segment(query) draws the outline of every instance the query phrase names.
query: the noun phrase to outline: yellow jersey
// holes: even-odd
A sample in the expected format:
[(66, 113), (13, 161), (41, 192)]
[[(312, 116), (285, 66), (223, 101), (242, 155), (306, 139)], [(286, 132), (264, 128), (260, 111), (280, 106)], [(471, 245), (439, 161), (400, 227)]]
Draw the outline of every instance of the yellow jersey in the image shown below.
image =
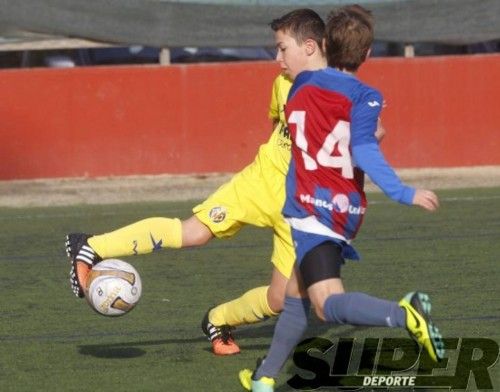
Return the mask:
[(291, 143), (290, 134), (286, 122), (284, 110), (288, 95), (294, 81), (283, 75), (279, 75), (275, 80), (273, 84), (271, 99), (269, 110), (269, 118), (275, 122), (276, 124), (269, 140), (259, 148), (257, 159), (263, 159), (272, 163), (278, 171), (284, 175), (288, 174), (287, 173), (291, 155)]
[(224, 184), (202, 203), (193, 208), (193, 212), (200, 221), (205, 224), (216, 237), (221, 238), (234, 236), (245, 224), (250, 224), (260, 227), (273, 227), (273, 253), (271, 259), (275, 267), (286, 277), (290, 277), (295, 259), (295, 253), (289, 226), (282, 216), (281, 210), (285, 201), (285, 180), (291, 157), (291, 141), (285, 118), (284, 107), (293, 82), (281, 75), (274, 80), (269, 111), (269, 116), (276, 124), (268, 141), (260, 147), (257, 155), (254, 161), (232, 177), (230, 181)]

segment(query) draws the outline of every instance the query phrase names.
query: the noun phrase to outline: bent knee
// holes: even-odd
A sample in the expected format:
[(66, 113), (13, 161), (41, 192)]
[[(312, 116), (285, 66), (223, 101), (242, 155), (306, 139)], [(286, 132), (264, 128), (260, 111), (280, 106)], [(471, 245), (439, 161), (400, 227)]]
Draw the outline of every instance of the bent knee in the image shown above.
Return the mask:
[(317, 304), (314, 304), (314, 310), (317, 317), (322, 321), (326, 321), (325, 315), (324, 314), (324, 307), (322, 303), (319, 307)]
[(271, 286), (268, 290), (267, 295), (267, 299), (269, 307), (274, 313), (279, 313), (283, 310), (284, 306), (285, 298), (285, 291), (275, 290), (273, 290)]

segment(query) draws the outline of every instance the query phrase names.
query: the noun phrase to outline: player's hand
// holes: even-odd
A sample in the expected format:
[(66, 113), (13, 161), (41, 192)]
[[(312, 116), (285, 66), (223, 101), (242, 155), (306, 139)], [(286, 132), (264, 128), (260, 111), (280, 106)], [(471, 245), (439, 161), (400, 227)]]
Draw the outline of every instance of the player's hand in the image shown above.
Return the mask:
[(437, 196), (433, 191), (422, 189), (417, 189), (414, 196), (413, 200), (413, 204), (421, 207), (429, 211), (435, 211), (439, 206), (439, 200)]
[(386, 130), (382, 123), (381, 119), (379, 116), (377, 124), (377, 128), (374, 135), (377, 141), (380, 143), (385, 136), (386, 134)]

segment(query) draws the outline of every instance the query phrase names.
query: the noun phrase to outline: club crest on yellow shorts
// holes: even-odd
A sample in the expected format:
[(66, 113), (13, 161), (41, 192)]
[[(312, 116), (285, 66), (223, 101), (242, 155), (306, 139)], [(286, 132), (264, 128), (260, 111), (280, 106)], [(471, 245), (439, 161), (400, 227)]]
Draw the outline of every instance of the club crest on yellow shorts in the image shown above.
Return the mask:
[(226, 215), (226, 209), (221, 206), (217, 206), (219, 207), (215, 207), (210, 210), (209, 215), (210, 218), (213, 223), (219, 223), (223, 221), (225, 219)]

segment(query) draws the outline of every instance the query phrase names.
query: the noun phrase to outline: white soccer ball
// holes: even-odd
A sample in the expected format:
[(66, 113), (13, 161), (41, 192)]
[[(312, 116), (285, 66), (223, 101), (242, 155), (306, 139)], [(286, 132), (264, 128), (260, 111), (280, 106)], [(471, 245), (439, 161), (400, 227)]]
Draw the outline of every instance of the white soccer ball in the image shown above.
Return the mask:
[(140, 299), (142, 291), (142, 285), (139, 273), (132, 265), (121, 260), (115, 259), (107, 259), (95, 265), (90, 272), (87, 282), (88, 289), (86, 297), (91, 307), (100, 314), (107, 316), (121, 316), (133, 309)]

